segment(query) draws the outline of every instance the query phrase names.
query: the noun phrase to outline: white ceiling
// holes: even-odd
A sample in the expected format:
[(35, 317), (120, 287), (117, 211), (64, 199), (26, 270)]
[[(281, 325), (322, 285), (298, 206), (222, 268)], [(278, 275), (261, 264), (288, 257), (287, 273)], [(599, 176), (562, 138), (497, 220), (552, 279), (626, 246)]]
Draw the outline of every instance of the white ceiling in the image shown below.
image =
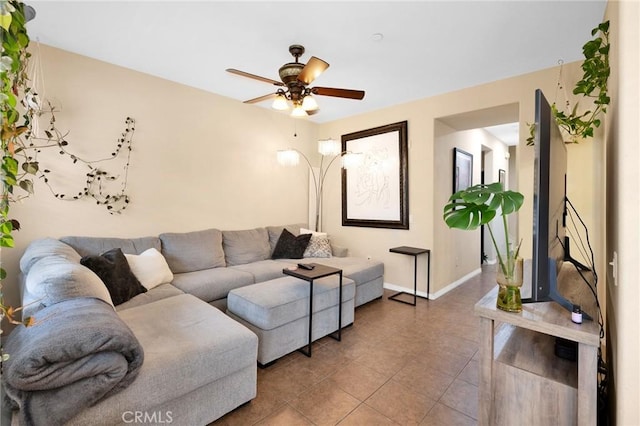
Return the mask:
[(509, 146), (514, 146), (518, 144), (519, 140), (519, 122), (511, 123), (496, 125), (483, 128), (504, 143)]
[[(283, 64), (293, 60), (288, 51), (289, 44), (303, 44), (307, 50), (301, 62), (314, 55), (332, 65), (311, 85), (366, 90), (366, 97), (361, 101), (317, 96), (321, 111), (308, 119), (320, 123), (554, 66), (561, 59), (568, 63), (582, 58), (581, 47), (590, 37), (590, 30), (603, 20), (606, 0), (572, 1), (475, 1), (350, 2), (278, 1), (274, 2), (170, 1), (26, 1), (36, 9), (37, 17), (27, 25), (32, 40), (181, 83), (241, 101), (270, 93), (275, 88), (268, 84), (226, 73), (225, 68), (234, 68), (278, 80), (277, 70)], [(383, 34), (382, 41), (374, 41), (374, 34)], [(255, 106), (270, 108), (268, 100)]]

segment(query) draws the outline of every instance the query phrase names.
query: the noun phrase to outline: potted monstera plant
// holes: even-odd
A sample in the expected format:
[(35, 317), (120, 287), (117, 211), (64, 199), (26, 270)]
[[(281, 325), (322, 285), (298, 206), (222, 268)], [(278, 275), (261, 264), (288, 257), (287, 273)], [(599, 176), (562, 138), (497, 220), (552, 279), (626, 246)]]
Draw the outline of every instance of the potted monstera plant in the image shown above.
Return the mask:
[(494, 183), (490, 184), (478, 184), (452, 194), (444, 208), (443, 219), (449, 227), (464, 230), (474, 230), (483, 225), (488, 225), (497, 215), (501, 216), (504, 229), (504, 240), (498, 242), (491, 226), (486, 226), (497, 254), (497, 272), (496, 277), (499, 287), (497, 302), (497, 308), (511, 312), (521, 312), (522, 306), (520, 291), (522, 284), (522, 260), (519, 256), (521, 241), (516, 244), (510, 240), (508, 231), (507, 216), (519, 210), (523, 203), (524, 197), (521, 193), (504, 189), (501, 183)]

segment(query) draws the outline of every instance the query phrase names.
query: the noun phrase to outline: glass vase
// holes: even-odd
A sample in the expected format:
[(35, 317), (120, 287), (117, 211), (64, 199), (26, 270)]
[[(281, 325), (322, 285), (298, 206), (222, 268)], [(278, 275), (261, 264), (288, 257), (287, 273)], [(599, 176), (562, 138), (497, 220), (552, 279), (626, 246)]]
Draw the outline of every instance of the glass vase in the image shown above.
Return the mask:
[(496, 305), (497, 308), (508, 312), (518, 313), (522, 311), (522, 304), (520, 290), (523, 283), (523, 262), (521, 258), (513, 259), (508, 259), (503, 256), (505, 269), (498, 261), (496, 279), (499, 286), (498, 295)]

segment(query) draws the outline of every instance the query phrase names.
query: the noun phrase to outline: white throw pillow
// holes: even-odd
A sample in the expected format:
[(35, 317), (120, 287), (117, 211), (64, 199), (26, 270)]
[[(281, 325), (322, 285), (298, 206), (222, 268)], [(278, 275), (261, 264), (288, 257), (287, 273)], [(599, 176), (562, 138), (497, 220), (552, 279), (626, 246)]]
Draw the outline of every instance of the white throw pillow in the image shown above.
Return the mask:
[(155, 248), (151, 248), (138, 255), (124, 254), (132, 272), (144, 287), (149, 290), (161, 284), (170, 283), (173, 279), (173, 275), (163, 255)]
[(304, 253), (303, 257), (308, 258), (328, 258), (332, 257), (331, 247), (329, 241), (327, 233), (320, 232), (316, 232), (305, 228), (300, 228), (300, 234), (312, 234), (311, 238)]
[(300, 234), (311, 234), (313, 235), (327, 237), (328, 239), (328, 234), (325, 232), (319, 232), (304, 228), (300, 228)]

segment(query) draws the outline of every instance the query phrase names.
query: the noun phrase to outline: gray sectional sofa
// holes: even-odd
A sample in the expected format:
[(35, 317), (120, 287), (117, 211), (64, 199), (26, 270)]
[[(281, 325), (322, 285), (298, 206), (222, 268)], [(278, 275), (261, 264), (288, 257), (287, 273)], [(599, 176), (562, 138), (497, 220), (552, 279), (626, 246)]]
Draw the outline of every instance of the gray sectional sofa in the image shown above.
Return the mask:
[[(256, 397), (256, 362), (261, 360), (265, 363), (303, 346), (306, 342), (297, 337), (283, 343), (283, 335), (306, 335), (304, 318), (308, 312), (308, 286), (296, 278), (283, 276), (283, 269), (301, 262), (316, 262), (343, 269), (343, 327), (353, 322), (355, 307), (382, 296), (383, 263), (344, 256), (347, 251), (333, 247), (333, 256), (327, 258), (271, 259), (271, 255), (284, 228), (297, 235), (305, 223), (234, 231), (206, 230), (183, 233), (163, 233), (156, 237), (130, 238), (69, 237), (37, 240), (28, 246), (21, 260), (23, 304), (27, 305), (25, 314), (38, 316), (72, 299), (94, 299), (112, 305), (111, 298), (98, 276), (79, 262), (83, 256), (96, 256), (118, 247), (127, 256), (142, 256), (152, 248), (161, 253), (171, 277), (153, 278), (164, 282), (114, 307), (118, 318), (131, 329), (144, 351), (144, 360), (135, 379), (128, 387), (81, 410), (67, 424), (90, 424), (98, 418), (102, 424), (128, 424), (136, 414), (150, 422), (167, 421), (168, 414), (173, 424), (206, 424)], [(335, 277), (327, 277), (317, 285), (314, 294), (314, 340), (337, 330), (337, 287)], [(261, 309), (252, 312), (240, 303), (226, 308), (230, 291), (237, 300), (246, 294)], [(268, 300), (274, 294), (284, 294), (297, 308), (280, 309)]]

